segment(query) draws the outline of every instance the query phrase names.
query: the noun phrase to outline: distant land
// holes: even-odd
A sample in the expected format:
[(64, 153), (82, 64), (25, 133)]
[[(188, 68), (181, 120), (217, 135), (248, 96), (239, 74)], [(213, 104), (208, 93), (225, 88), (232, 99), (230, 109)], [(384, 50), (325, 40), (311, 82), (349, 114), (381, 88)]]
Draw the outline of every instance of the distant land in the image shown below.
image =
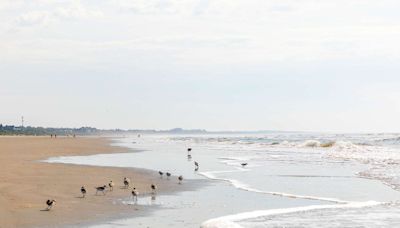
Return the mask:
[(50, 134), (57, 135), (118, 135), (141, 134), (226, 134), (249, 133), (267, 133), (280, 132), (278, 131), (208, 131), (204, 129), (189, 129), (175, 128), (167, 130), (155, 130), (151, 129), (147, 130), (135, 129), (130, 129), (126, 130), (122, 129), (99, 129), (91, 127), (69, 128), (52, 128), (42, 127), (22, 126), (6, 125), (0, 124), (0, 135), (52, 135)]

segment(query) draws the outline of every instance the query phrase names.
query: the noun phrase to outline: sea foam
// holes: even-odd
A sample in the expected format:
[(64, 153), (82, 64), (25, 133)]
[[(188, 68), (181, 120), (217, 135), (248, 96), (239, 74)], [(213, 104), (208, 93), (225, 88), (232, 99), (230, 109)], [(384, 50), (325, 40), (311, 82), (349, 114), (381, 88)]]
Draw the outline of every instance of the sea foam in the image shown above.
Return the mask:
[(264, 217), (283, 214), (303, 212), (309, 211), (331, 209), (340, 209), (359, 208), (376, 206), (382, 204), (381, 202), (371, 201), (367, 201), (365, 202), (352, 202), (345, 204), (321, 205), (314, 205), (301, 207), (285, 208), (265, 210), (252, 211), (220, 217), (208, 220), (202, 223), (201, 226), (203, 228), (220, 228), (224, 227), (235, 228), (242, 227), (236, 222), (247, 219), (252, 219), (260, 217)]

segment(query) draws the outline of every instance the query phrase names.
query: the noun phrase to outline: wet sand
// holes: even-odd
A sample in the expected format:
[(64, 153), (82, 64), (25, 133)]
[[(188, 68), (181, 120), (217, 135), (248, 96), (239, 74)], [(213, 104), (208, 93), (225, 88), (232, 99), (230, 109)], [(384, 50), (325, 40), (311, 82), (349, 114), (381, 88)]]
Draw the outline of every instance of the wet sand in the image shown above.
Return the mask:
[[(125, 205), (119, 202), (118, 199), (131, 196), (130, 190), (122, 189), (122, 181), (125, 176), (130, 178), (140, 193), (151, 193), (150, 184), (153, 183), (157, 184), (161, 192), (169, 192), (177, 189), (176, 183), (161, 180), (157, 173), (141, 169), (100, 167), (42, 163), (38, 161), (50, 157), (72, 155), (84, 155), (108, 153), (135, 152), (126, 148), (111, 146), (109, 139), (92, 137), (60, 137), (56, 139), (48, 137), (5, 137), (0, 137), (0, 227), (51, 227), (81, 224), (110, 219), (127, 214), (133, 216), (144, 212), (145, 208), (139, 206)], [(115, 184), (114, 191), (108, 193), (104, 196), (100, 193), (96, 197), (94, 187), (106, 184), (112, 179)], [(51, 211), (44, 211), (46, 199), (56, 199), (57, 203)], [(86, 198), (81, 198), (80, 188), (83, 184), (88, 191)]]

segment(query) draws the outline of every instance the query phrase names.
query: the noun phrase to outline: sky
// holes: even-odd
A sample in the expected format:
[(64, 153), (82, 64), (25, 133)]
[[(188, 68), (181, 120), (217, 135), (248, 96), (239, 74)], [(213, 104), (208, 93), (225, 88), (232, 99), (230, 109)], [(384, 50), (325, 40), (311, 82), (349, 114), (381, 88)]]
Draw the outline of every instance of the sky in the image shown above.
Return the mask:
[(168, 129), (176, 127), (191, 129), (226, 130), (275, 130), (353, 132), (400, 132), (400, 2), (395, 0), (155, 0), (0, 0), (0, 124), (19, 124), (23, 115), (27, 126), (72, 127), (89, 126), (101, 128), (143, 129)]

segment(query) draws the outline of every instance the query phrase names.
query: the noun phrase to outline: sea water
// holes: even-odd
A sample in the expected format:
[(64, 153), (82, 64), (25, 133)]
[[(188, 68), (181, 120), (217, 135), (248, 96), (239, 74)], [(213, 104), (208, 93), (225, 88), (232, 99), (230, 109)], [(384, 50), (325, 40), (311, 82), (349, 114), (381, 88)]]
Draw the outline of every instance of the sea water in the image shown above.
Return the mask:
[[(114, 140), (115, 145), (138, 149), (143, 152), (50, 158), (48, 162), (120, 167), (137, 167), (156, 171), (160, 170), (185, 177), (183, 184), (189, 180), (204, 182), (193, 191), (185, 191), (170, 195), (157, 195), (156, 198), (140, 197), (137, 204), (158, 207), (149, 214), (95, 225), (93, 227), (210, 227), (400, 227), (400, 206), (397, 202), (400, 198), (400, 156), (400, 134), (351, 134), (269, 133), (271, 134), (223, 135), (147, 135), (119, 138)], [(136, 207), (128, 197), (117, 202)], [(200, 164), (199, 170), (195, 171), (194, 160)], [(190, 153), (186, 148), (193, 148)]]

